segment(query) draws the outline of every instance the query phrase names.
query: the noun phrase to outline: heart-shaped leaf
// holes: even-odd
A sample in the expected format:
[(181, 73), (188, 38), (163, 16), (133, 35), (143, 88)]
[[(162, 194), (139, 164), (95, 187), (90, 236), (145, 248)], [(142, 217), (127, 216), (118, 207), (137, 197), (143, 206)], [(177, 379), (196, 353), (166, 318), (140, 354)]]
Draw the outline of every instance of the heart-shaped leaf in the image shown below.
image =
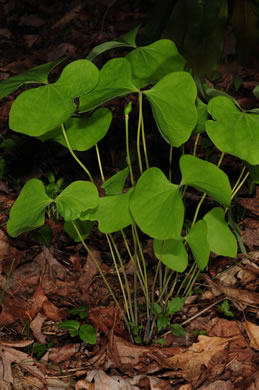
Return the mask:
[[(73, 150), (82, 151), (86, 151), (92, 147), (104, 137), (108, 130), (112, 119), (112, 115), (110, 110), (106, 108), (100, 108), (93, 113), (90, 117), (84, 118), (70, 118), (65, 124), (68, 139), (71, 146)], [(62, 133), (54, 140), (67, 147), (67, 145)]]
[(26, 91), (19, 95), (13, 104), (10, 111), (9, 124), (10, 128), (15, 131), (32, 136), (40, 136), (55, 128), (70, 118), (71, 114), (77, 109), (73, 99), (77, 97), (82, 93), (87, 92), (94, 88), (98, 81), (98, 77), (99, 73), (98, 68), (89, 61), (85, 60), (79, 60), (73, 62), (65, 67), (61, 75), (56, 83), (46, 85)]
[(51, 62), (41, 65), (40, 65), (28, 70), (21, 74), (0, 81), (0, 99), (8, 95), (21, 86), (21, 85), (29, 83), (39, 83), (48, 84), (48, 75), (53, 68), (57, 65), (65, 60), (64, 56), (63, 58)]
[(169, 268), (177, 272), (183, 272), (186, 268), (188, 264), (188, 255), (184, 246), (182, 240), (157, 240), (155, 239), (153, 243), (154, 251), (157, 258), (164, 264)]
[(101, 187), (105, 189), (106, 195), (117, 195), (121, 193), (125, 184), (125, 182), (129, 174), (129, 168), (127, 167), (122, 170), (118, 172), (103, 183)]
[(191, 249), (194, 259), (200, 271), (201, 271), (206, 267), (208, 263), (210, 250), (209, 245), (207, 239), (207, 226), (205, 221), (201, 220), (199, 220), (192, 228), (186, 237), (186, 240)]
[(207, 237), (210, 249), (210, 251), (222, 256), (236, 257), (237, 253), (237, 242), (235, 237), (228, 226), (225, 220), (225, 214), (223, 209), (216, 207), (209, 211), (203, 218), (207, 225)]
[(228, 153), (248, 162), (252, 165), (259, 164), (259, 115), (255, 113), (248, 113), (240, 111), (231, 100), (223, 96), (219, 96), (210, 100), (208, 106), (208, 110), (213, 119), (206, 122), (206, 130), (208, 135), (218, 149), (225, 153)]
[(231, 187), (227, 175), (219, 168), (213, 164), (207, 161), (198, 158), (191, 155), (183, 155), (180, 159), (180, 168), (182, 175), (181, 185), (190, 185), (201, 191), (205, 192), (214, 199), (221, 204), (229, 208), (231, 201)]
[(81, 97), (80, 101), (80, 105), (79, 112), (85, 112), (93, 109), (100, 105), (117, 97), (126, 95), (130, 93), (138, 92), (138, 90), (132, 81), (131, 67), (128, 61), (124, 58), (116, 58), (109, 61), (104, 65), (100, 71), (99, 76), (99, 81), (97, 87), (90, 93)]
[(131, 189), (127, 192), (119, 195), (101, 197), (99, 201), (99, 207), (94, 210), (90, 210), (82, 215), (79, 219), (83, 220), (85, 219), (95, 221), (96, 219), (99, 223), (99, 230), (104, 233), (111, 233), (116, 232), (125, 228), (130, 225), (133, 221), (129, 211), (129, 199), (133, 189)]
[(72, 62), (65, 67), (62, 72), (58, 80), (56, 81), (55, 86), (62, 94), (67, 96), (73, 98), (79, 97), (89, 92), (95, 88), (99, 80), (99, 71), (97, 67), (90, 61), (85, 59), (81, 59)]
[(184, 213), (184, 206), (177, 186), (169, 181), (161, 170), (154, 167), (145, 171), (138, 181), (130, 201), (130, 209), (137, 224), (142, 231), (154, 238), (165, 240), (172, 238), (176, 240), (180, 238), (183, 223)]
[(97, 207), (99, 200), (98, 191), (95, 185), (90, 182), (84, 181), (75, 181), (67, 187), (59, 194), (55, 200), (57, 207), (58, 211), (63, 217), (67, 221), (72, 221), (79, 217), (82, 212), (88, 209), (93, 209)]
[(18, 96), (12, 105), (9, 118), (9, 126), (12, 130), (31, 136), (40, 136), (58, 126), (63, 122), (69, 119), (72, 114), (76, 109), (76, 107), (72, 99), (62, 95), (55, 87), (55, 84), (50, 84), (45, 86), (41, 86), (37, 88), (31, 89), (24, 92)]
[(197, 94), (197, 90), (194, 82), (191, 76), (186, 72), (175, 72), (167, 75), (161, 80), (151, 89), (143, 92), (147, 97), (151, 105), (154, 117), (156, 121), (158, 128), (162, 135), (169, 144), (173, 146), (178, 147), (188, 140), (197, 122), (197, 112), (195, 102)]
[(7, 230), (10, 236), (15, 237), (23, 232), (35, 229), (43, 225), (45, 218), (45, 208), (54, 201), (47, 196), (44, 185), (41, 180), (35, 179), (30, 179), (24, 186), (22, 190), (14, 204), (11, 209), (7, 226)]
[[(79, 219), (75, 219), (77, 220), (73, 221), (77, 227), (83, 240), (85, 240), (87, 238), (91, 231), (93, 226), (93, 222), (91, 221), (82, 221)], [(80, 238), (71, 221), (68, 221), (64, 223), (64, 231), (76, 242), (81, 242), (81, 238)]]
[(171, 40), (163, 39), (144, 47), (139, 47), (129, 53), (125, 58), (130, 62), (132, 70), (134, 84), (139, 88), (143, 88), (149, 84), (153, 84), (157, 82), (166, 75), (171, 72), (183, 70), (186, 62), (184, 58), (179, 53), (175, 45)]

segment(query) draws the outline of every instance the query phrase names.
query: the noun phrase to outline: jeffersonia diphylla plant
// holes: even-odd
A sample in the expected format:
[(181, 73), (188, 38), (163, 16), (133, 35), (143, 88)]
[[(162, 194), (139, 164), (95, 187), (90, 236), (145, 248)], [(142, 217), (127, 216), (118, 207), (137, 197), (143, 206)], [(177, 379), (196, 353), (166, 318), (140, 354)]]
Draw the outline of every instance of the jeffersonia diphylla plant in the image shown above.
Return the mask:
[[(36, 67), (22, 74), (0, 82), (0, 97), (5, 96), (24, 83), (39, 83), (38, 87), (26, 90), (18, 96), (11, 107), (9, 125), (13, 131), (46, 140), (54, 140), (67, 148), (86, 176), (86, 180), (74, 181), (58, 193), (47, 193), (43, 181), (31, 178), (24, 186), (10, 212), (7, 229), (10, 236), (15, 237), (23, 232), (38, 228), (44, 224), (46, 212), (52, 204), (64, 221), (65, 230), (76, 241), (81, 241), (95, 263), (111, 295), (119, 309), (131, 336), (135, 341), (148, 343), (160, 332), (174, 324), (172, 307), (179, 305), (180, 311), (186, 297), (190, 294), (200, 272), (207, 268), (210, 252), (223, 256), (235, 257), (237, 253), (237, 240), (229, 225), (234, 226), (231, 214), (231, 202), (249, 175), (258, 183), (259, 145), (259, 128), (258, 111), (243, 111), (233, 99), (214, 90), (201, 91), (208, 100), (198, 98), (196, 84), (190, 73), (184, 70), (185, 62), (172, 41), (163, 39), (144, 47), (137, 47), (135, 42), (137, 28), (118, 41), (115, 46), (128, 46), (129, 52), (126, 56), (108, 60), (100, 70), (88, 59), (75, 60), (66, 66), (55, 83), (48, 83), (48, 74), (61, 60)], [(102, 105), (115, 98), (133, 94), (138, 95), (138, 107), (127, 105), (125, 109), (125, 145), (127, 166), (105, 182), (98, 142), (108, 133), (112, 119), (112, 111)], [(87, 238), (95, 221), (107, 240), (115, 270), (121, 287), (123, 300), (119, 302), (87, 243)], [(159, 132), (168, 146), (169, 169), (167, 175), (158, 167), (149, 165), (149, 146), (145, 136), (145, 126), (143, 114), (143, 98), (149, 102)], [(95, 148), (106, 196), (100, 197), (91, 173), (78, 157), (76, 152)], [(140, 231), (152, 239), (157, 265), (151, 287), (148, 282), (147, 265), (140, 237)], [(211, 143), (222, 153), (216, 164), (196, 156), (199, 137), (209, 137)], [(225, 153), (238, 157), (242, 168), (240, 174), (232, 189), (228, 176), (220, 167)], [(137, 155), (137, 164), (131, 164), (129, 125), (132, 109), (138, 109), (138, 119), (136, 145)], [(117, 247), (114, 233), (119, 233), (124, 242), (125, 247), (134, 269), (133, 281), (134, 291), (130, 290), (125, 264)], [(201, 193), (200, 200), (191, 217), (185, 217), (185, 195), (187, 187), (193, 187)], [(184, 150), (183, 146), (191, 137), (195, 138), (193, 150), (190, 154), (182, 154), (179, 160), (181, 178), (177, 183), (172, 158), (175, 149)], [(141, 293), (145, 300), (145, 321), (140, 321), (138, 299)], [(204, 213), (201, 207), (206, 196), (214, 201), (213, 207)], [(93, 59), (100, 52), (112, 47), (111, 42), (94, 51), (89, 58)], [(129, 190), (125, 190), (126, 181), (130, 183)]]

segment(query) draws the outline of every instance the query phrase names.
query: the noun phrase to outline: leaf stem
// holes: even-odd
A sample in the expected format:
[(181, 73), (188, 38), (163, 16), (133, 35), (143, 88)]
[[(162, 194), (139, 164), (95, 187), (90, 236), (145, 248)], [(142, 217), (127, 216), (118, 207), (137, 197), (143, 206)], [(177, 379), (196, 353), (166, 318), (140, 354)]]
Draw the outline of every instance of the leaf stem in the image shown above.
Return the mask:
[(139, 95), (139, 116), (138, 121), (137, 138), (137, 151), (138, 159), (140, 174), (144, 173), (143, 172), (143, 168), (141, 155), (140, 144), (141, 127), (142, 121), (142, 92), (139, 92), (138, 97)]
[(94, 183), (92, 176), (89, 171), (81, 161), (76, 155), (72, 149), (72, 148), (68, 139), (65, 128), (63, 123), (61, 123), (61, 127), (62, 131), (67, 147), (69, 150), (71, 154), (77, 163), (78, 163), (88, 176), (91, 182)]

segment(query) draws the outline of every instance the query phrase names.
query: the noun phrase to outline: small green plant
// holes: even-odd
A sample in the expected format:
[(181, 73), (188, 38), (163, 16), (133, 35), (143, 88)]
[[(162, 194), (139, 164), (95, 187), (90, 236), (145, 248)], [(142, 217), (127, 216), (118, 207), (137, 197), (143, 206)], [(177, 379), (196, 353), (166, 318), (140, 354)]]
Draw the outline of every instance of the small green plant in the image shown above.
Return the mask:
[(217, 305), (217, 308), (221, 313), (227, 317), (232, 317), (230, 318), (234, 317), (234, 315), (230, 310), (230, 305), (228, 300), (226, 298), (221, 304)]
[[(96, 331), (94, 327), (92, 325), (88, 324), (80, 324), (80, 322), (76, 320), (67, 320), (60, 322), (58, 325), (59, 328), (64, 330), (68, 330), (70, 334), (72, 337), (79, 336), (81, 340), (85, 342), (87, 344), (96, 344)], [(72, 316), (79, 316), (80, 320), (87, 318), (88, 314), (88, 308), (85, 306), (80, 306), (69, 310), (69, 314)]]
[[(98, 48), (89, 54), (89, 58), (93, 59), (101, 52), (114, 46), (126, 46), (130, 52), (124, 57), (114, 58), (105, 63), (100, 70), (88, 59), (76, 60), (65, 66), (55, 83), (49, 83), (48, 74), (61, 60), (36, 67), (22, 74), (0, 82), (0, 97), (5, 96), (24, 83), (39, 83), (38, 87), (25, 90), (15, 100), (10, 111), (9, 126), (13, 131), (42, 139), (55, 141), (67, 148), (86, 176), (86, 180), (76, 180), (63, 188), (60, 181), (50, 175), (48, 188), (40, 179), (31, 179), (24, 186), (10, 212), (7, 229), (10, 236), (15, 237), (26, 231), (36, 229), (44, 225), (46, 212), (53, 208), (64, 221), (64, 229), (76, 242), (80, 241), (95, 263), (111, 296), (119, 309), (133, 341), (148, 343), (165, 327), (170, 327), (175, 334), (184, 333), (177, 324), (173, 324), (174, 304), (186, 298), (192, 291), (200, 272), (206, 270), (211, 252), (221, 256), (236, 257), (238, 246), (233, 230), (235, 226), (232, 213), (232, 201), (250, 174), (257, 178), (259, 163), (259, 123), (257, 110), (244, 111), (231, 96), (196, 83), (190, 73), (185, 71), (185, 61), (172, 41), (163, 39), (146, 46), (136, 46), (137, 28), (118, 41)], [(105, 181), (101, 155), (97, 144), (106, 136), (112, 122), (112, 111), (107, 107), (111, 100), (137, 94), (138, 106), (127, 105), (124, 114), (124, 143), (126, 167)], [(121, 288), (122, 302), (118, 299), (87, 242), (87, 238), (95, 222), (105, 238), (110, 249), (111, 260)], [(149, 166), (149, 144), (145, 128), (144, 99), (150, 104), (157, 129), (168, 148), (168, 171), (159, 166)], [(78, 157), (77, 153), (91, 149), (95, 149), (105, 196), (100, 196), (91, 173)], [(153, 248), (157, 263), (151, 287), (148, 278), (148, 272), (140, 232), (153, 241)], [(94, 339), (92, 326), (71, 320), (64, 325), (71, 333), (93, 343)], [(240, 176), (231, 180), (221, 167), (226, 152), (240, 159)], [(134, 268), (133, 282), (134, 288), (132, 293), (125, 265), (116, 242), (118, 235), (124, 243), (126, 253)], [(135, 143), (138, 158), (133, 162), (130, 151), (132, 140), (129, 123), (134, 109), (138, 116)], [(190, 208), (185, 196), (189, 187), (193, 187), (201, 197), (196, 205)], [(145, 315), (138, 310), (140, 295), (145, 299)], [(199, 140), (206, 140), (210, 150), (197, 151), (198, 145), (207, 144)], [(202, 209), (206, 197), (211, 199), (211, 208)], [(193, 147), (187, 154), (183, 153), (186, 142)], [(176, 148), (181, 157), (175, 162), (173, 155)], [(213, 160), (209, 160), (214, 147)]]
[(26, 349), (27, 352), (32, 354), (35, 355), (36, 359), (38, 359), (39, 360), (49, 349), (53, 347), (54, 343), (52, 340), (51, 342), (47, 344), (43, 344), (36, 342), (35, 342), (31, 345), (27, 346)]

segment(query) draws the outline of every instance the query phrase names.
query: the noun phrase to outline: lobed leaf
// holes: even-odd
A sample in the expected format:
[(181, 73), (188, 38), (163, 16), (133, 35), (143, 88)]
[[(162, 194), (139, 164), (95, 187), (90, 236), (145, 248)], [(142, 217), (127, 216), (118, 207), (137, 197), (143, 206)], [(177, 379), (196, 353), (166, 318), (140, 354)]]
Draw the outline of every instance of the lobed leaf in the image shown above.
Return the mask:
[(45, 216), (45, 208), (54, 201), (47, 196), (44, 185), (41, 180), (35, 179), (30, 179), (24, 186), (17, 199), (11, 209), (7, 226), (7, 231), (10, 236), (15, 237), (24, 232), (38, 228), (44, 224)]
[(185, 65), (185, 59), (181, 56), (173, 42), (166, 39), (161, 39), (147, 46), (137, 48), (129, 53), (125, 58), (130, 62), (131, 66), (134, 84), (139, 88), (143, 88), (148, 85), (156, 83), (162, 78), (169, 73), (183, 70)]
[(75, 181), (67, 187), (59, 194), (55, 200), (57, 207), (58, 211), (63, 217), (67, 221), (72, 221), (79, 217), (83, 211), (97, 207), (99, 202), (98, 191), (95, 185), (90, 182), (86, 181)]
[(82, 96), (80, 100), (80, 104), (79, 111), (84, 112), (91, 110), (102, 104), (115, 98), (139, 91), (133, 83), (132, 80), (131, 68), (129, 62), (124, 58), (116, 58), (109, 61), (104, 65), (100, 71), (99, 76), (99, 81), (95, 89), (90, 93)]
[(129, 209), (129, 199), (133, 189), (131, 189), (126, 193), (118, 195), (101, 197), (99, 201), (99, 207), (94, 210), (90, 210), (82, 215), (80, 219), (83, 220), (87, 219), (93, 221), (97, 220), (99, 223), (99, 230), (104, 233), (111, 233), (116, 232), (123, 229), (128, 226), (133, 222)]
[(180, 168), (182, 175), (181, 185), (190, 185), (201, 191), (205, 192), (214, 199), (221, 204), (229, 208), (231, 201), (231, 187), (227, 175), (219, 168), (213, 164), (207, 161), (198, 158), (191, 155), (183, 155), (180, 159)]
[(175, 72), (169, 74), (162, 79), (151, 89), (143, 92), (147, 97), (151, 105), (154, 117), (156, 121), (159, 130), (167, 142), (172, 146), (178, 147), (188, 140), (197, 122), (197, 112), (195, 104), (197, 94), (197, 90), (194, 82), (191, 76), (186, 72)]
[(210, 250), (207, 238), (207, 226), (205, 221), (201, 220), (199, 220), (191, 229), (187, 236), (186, 235), (186, 240), (191, 249), (194, 259), (197, 265), (199, 270), (201, 271), (206, 267), (208, 263)]
[(237, 242), (235, 237), (228, 226), (225, 220), (225, 214), (223, 209), (216, 207), (209, 211), (203, 218), (207, 225), (207, 239), (209, 244), (210, 250), (219, 255), (223, 256), (236, 257), (237, 253)]
[(188, 255), (186, 251), (185, 247), (181, 239), (177, 240), (169, 239), (171, 240), (159, 240), (155, 239), (153, 243), (154, 252), (156, 257), (164, 264), (169, 268), (177, 272), (183, 272), (187, 268), (188, 264)]
[[(111, 122), (112, 118), (112, 114), (110, 110), (106, 108), (100, 108), (93, 113), (90, 117), (84, 118), (78, 118), (74, 117), (65, 122), (65, 126), (68, 139), (71, 146), (73, 150), (80, 151), (85, 151), (91, 148), (101, 140), (105, 136), (109, 129)], [(61, 132), (54, 140), (59, 143), (66, 147), (67, 147), (64, 137)], [(57, 133), (52, 133), (55, 135)]]
[(253, 165), (259, 164), (259, 115), (255, 113), (247, 113), (239, 110), (231, 100), (223, 96), (219, 96), (210, 100), (208, 106), (208, 110), (214, 120), (208, 120), (206, 124), (206, 130), (208, 135), (217, 148), (223, 152), (231, 154)]
[(154, 167), (146, 170), (139, 179), (136, 186), (130, 201), (130, 210), (137, 224), (142, 231), (154, 238), (165, 240), (173, 238), (177, 240), (180, 238), (184, 216), (184, 206), (177, 186), (171, 183), (160, 169)]

